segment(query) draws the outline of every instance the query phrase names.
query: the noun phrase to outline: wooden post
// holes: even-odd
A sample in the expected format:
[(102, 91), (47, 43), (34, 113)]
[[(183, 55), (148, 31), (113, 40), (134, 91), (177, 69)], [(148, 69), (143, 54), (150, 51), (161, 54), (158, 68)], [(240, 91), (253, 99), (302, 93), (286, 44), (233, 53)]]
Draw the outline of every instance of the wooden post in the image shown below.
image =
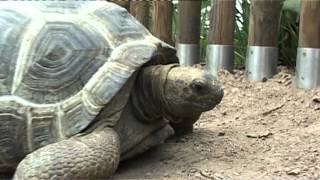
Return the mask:
[(179, 60), (181, 65), (185, 66), (189, 66), (195, 64), (199, 62), (199, 49), (200, 31), (200, 27), (201, 5), (201, 0), (179, 0), (178, 3), (178, 42), (177, 47)]
[(213, 3), (210, 15), (210, 28), (208, 34), (207, 57), (207, 65), (210, 71), (213, 75), (217, 75), (220, 69), (225, 69), (230, 71), (233, 69), (234, 59), (234, 34), (235, 12), (235, 8), (236, 0), (214, 0)]
[(172, 23), (173, 9), (173, 5), (171, 1), (152, 1), (153, 8), (152, 13), (152, 32), (155, 36), (169, 44), (173, 45), (172, 34)]
[(145, 0), (132, 0), (130, 3), (130, 13), (146, 27), (148, 28), (149, 16), (149, 2)]
[(277, 68), (278, 50), (277, 46), (278, 40), (278, 32), (280, 9), (280, 5), (281, 1), (277, 0), (252, 0), (249, 27), (248, 47), (247, 52), (246, 72), (248, 80), (264, 81), (271, 77), (277, 73)]
[(249, 46), (267, 46), (276, 47), (278, 42), (278, 28), (280, 9), (280, 1), (278, 0), (252, 0), (249, 29), (249, 35), (248, 42)]
[(208, 33), (208, 43), (211, 44), (232, 45), (233, 45), (234, 30), (235, 12), (235, 0), (213, 0), (213, 3), (210, 15), (210, 29)]
[(296, 75), (296, 83), (297, 87), (302, 88), (308, 89), (318, 87), (320, 86), (320, 0), (302, 0), (301, 3), (300, 19), (299, 32), (299, 45), (297, 54)]
[(299, 47), (314, 48), (320, 48), (320, 1), (318, 0), (302, 0), (300, 17), (299, 36)]
[(130, 0), (107, 0), (109, 1), (117, 4), (123, 7), (129, 11), (130, 9)]

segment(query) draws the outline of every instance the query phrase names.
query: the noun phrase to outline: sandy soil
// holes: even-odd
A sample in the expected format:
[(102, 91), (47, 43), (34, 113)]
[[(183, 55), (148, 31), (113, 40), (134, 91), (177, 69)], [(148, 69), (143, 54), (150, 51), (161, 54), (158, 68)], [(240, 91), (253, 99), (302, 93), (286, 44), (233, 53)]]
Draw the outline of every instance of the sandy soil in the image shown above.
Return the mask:
[(221, 104), (213, 110), (203, 114), (195, 127), (194, 133), (179, 139), (175, 138), (169, 140), (165, 143), (131, 160), (122, 163), (113, 179), (211, 179), (219, 180), (246, 179), (320, 179), (320, 90), (305, 91), (295, 88), (293, 81), (293, 73), (285, 68), (280, 68), (280, 73), (266, 82), (248, 82), (244, 77), (243, 71), (237, 71), (233, 74), (226, 72), (220, 72), (219, 79), (225, 90), (225, 96)]

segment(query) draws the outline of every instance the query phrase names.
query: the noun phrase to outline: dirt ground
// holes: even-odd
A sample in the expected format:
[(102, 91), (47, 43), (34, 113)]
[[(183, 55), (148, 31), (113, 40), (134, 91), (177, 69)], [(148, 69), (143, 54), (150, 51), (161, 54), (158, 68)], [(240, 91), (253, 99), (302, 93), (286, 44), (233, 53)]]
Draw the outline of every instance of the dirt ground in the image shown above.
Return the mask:
[(170, 139), (165, 143), (129, 161), (122, 162), (119, 169), (113, 178), (118, 179), (212, 179), (216, 180), (251, 179), (261, 179), (265, 180), (272, 179), (320, 179), (320, 90), (305, 91), (295, 88), (293, 74), (291, 70), (281, 67), (278, 75), (266, 82), (250, 82), (245, 79), (243, 71), (237, 71), (233, 74), (226, 72), (220, 72), (219, 79), (225, 90), (225, 96), (221, 104), (211, 111), (203, 114), (201, 118), (195, 125), (194, 133), (179, 139)]

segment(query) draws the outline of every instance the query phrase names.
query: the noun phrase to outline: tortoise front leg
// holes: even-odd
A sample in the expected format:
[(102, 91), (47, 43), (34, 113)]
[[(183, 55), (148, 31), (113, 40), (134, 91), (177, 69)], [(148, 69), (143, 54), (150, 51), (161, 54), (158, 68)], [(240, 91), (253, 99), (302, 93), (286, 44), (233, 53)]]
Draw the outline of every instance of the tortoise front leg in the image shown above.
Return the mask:
[(119, 139), (117, 134), (112, 128), (106, 128), (106, 129), (97, 131), (97, 130), (87, 135), (75, 137), (52, 144), (39, 149), (29, 155), (19, 164), (15, 173), (14, 178), (19, 180), (26, 179), (91, 179), (106, 178), (112, 175), (118, 166), (120, 154), (119, 145)]
[(144, 152), (153, 147), (162, 143), (164, 143), (164, 141), (174, 134), (174, 131), (171, 126), (167, 125), (165, 125), (165, 126), (161, 128), (156, 130), (146, 137), (141, 141), (134, 147), (125, 152), (121, 155), (121, 161), (124, 160), (128, 159)]

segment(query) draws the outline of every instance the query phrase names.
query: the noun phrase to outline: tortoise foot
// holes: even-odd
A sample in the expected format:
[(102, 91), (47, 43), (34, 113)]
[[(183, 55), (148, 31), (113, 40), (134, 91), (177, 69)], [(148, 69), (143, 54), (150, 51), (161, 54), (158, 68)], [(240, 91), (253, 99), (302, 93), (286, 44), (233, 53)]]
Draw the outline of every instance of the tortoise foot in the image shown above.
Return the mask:
[(170, 124), (173, 128), (175, 132), (176, 137), (177, 136), (181, 136), (189, 134), (193, 132), (193, 124), (172, 124), (174, 123)]

